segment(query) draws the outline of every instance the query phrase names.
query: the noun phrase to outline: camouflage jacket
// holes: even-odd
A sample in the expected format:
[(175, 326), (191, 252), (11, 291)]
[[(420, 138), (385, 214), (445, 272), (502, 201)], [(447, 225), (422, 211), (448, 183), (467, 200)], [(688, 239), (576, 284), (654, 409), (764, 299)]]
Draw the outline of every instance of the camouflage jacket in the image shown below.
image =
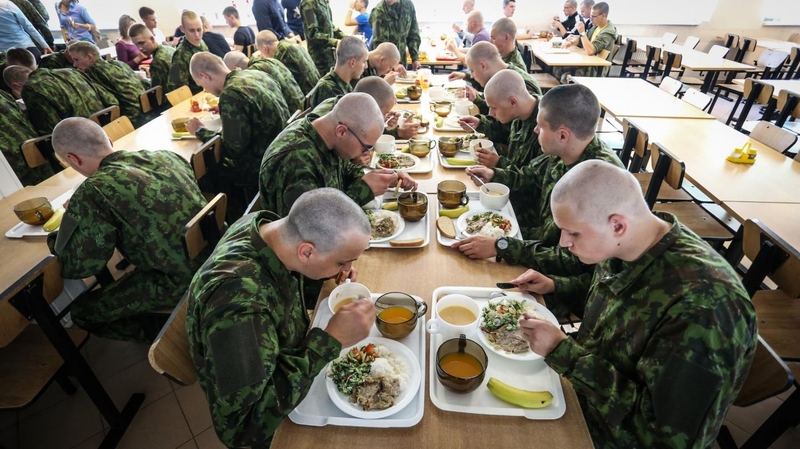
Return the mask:
[(23, 186), (35, 185), (55, 174), (49, 163), (35, 168), (29, 168), (24, 159), (21, 149), (21, 144), (26, 140), (37, 137), (37, 133), (32, 127), (24, 113), (17, 105), (14, 98), (0, 91), (0, 149), (12, 169), (19, 179)]
[(146, 90), (141, 81), (127, 64), (117, 61), (107, 61), (99, 59), (86, 69), (85, 73), (88, 78), (98, 84), (116, 97), (119, 103), (121, 114), (127, 116), (136, 128), (146, 123), (148, 117), (141, 111), (140, 102), (140, 95)]
[(405, 51), (407, 47), (412, 61), (419, 61), (419, 49), (421, 41), (415, 8), (411, 0), (401, 0), (393, 5), (388, 5), (384, 0), (377, 4), (370, 14), (369, 20), (373, 30), (372, 48), (376, 48), (380, 43), (387, 42), (394, 43), (400, 52), (401, 56), (401, 62), (405, 64)]
[(319, 80), (316, 87), (313, 90), (309, 102), (309, 107), (313, 109), (322, 102), (327, 99), (336, 97), (340, 97), (348, 93), (352, 92), (353, 89), (351, 85), (340, 78), (338, 74), (335, 73), (334, 69), (330, 69), (330, 71)]
[(303, 93), (306, 94), (312, 90), (320, 78), (320, 73), (317, 69), (309, 54), (305, 49), (298, 45), (283, 41), (279, 41), (277, 50), (274, 57), (285, 65), (293, 75)]
[[(320, 104), (313, 108), (312, 113), (320, 117), (327, 114), (331, 112), (336, 103), (343, 96), (339, 95), (339, 96), (334, 97), (323, 100)], [(384, 135), (391, 135), (398, 139), (399, 139), (399, 127), (395, 126), (394, 128), (384, 130)]]
[(70, 62), (65, 55), (65, 51), (60, 51), (58, 52), (54, 52), (53, 54), (42, 57), (42, 58), (38, 66), (39, 69), (47, 69), (51, 70), (60, 69), (71, 69), (75, 66)]
[(48, 244), (63, 266), (62, 271), (63, 277), (81, 279), (97, 274), (104, 268), (116, 249), (139, 270), (160, 272), (168, 275), (174, 283), (174, 297), (181, 297), (196, 270), (203, 261), (199, 259), (190, 262), (184, 250), (181, 235), (183, 227), (205, 206), (206, 201), (196, 183), (193, 171), (185, 160), (170, 151), (142, 151), (134, 152), (118, 151), (105, 157), (100, 164), (99, 169), (82, 183), (73, 194), (59, 230), (48, 235)]
[[(542, 91), (535, 78), (515, 65), (508, 65), (508, 69), (516, 72), (521, 75), (525, 83), (526, 89), (530, 94), (540, 100), (542, 96)], [(483, 93), (479, 93), (473, 102), (478, 108), (480, 113), (483, 114), (482, 121), (483, 126), (483, 118), (494, 119), (488, 116), (489, 112), (489, 108), (487, 104)]]
[(521, 54), (518, 49), (514, 48), (509, 54), (502, 58), (503, 61), (508, 64), (516, 67), (523, 71), (527, 72), (524, 61)]
[(39, 13), (41, 16), (45, 21), (49, 21), (50, 17), (46, 7), (45, 6), (41, 1), (42, 0), (30, 0), (30, 2)]
[(329, 187), (341, 190), (361, 206), (374, 199), (374, 195), (367, 183), (362, 180), (364, 174), (363, 169), (339, 157), (335, 151), (327, 147), (324, 141), (311, 123), (319, 117), (312, 113), (302, 119), (292, 123), (277, 137), (264, 155), (261, 165), (259, 183), (262, 207), (283, 217), (288, 213), (292, 205), (302, 193), (322, 187)]
[[(15, 4), (38, 32), (49, 46), (54, 50), (54, 39), (46, 20), (32, 2), (28, 0), (9, 0)], [(31, 39), (38, 48), (40, 46), (35, 39)], [(42, 47), (40, 50), (44, 50)]]
[(212, 420), (219, 439), (228, 447), (269, 447), (272, 436), (285, 417), (304, 399), (316, 375), (341, 352), (340, 342), (319, 328), (308, 329), (310, 324), (302, 296), (302, 277), (289, 271), (265, 243), (259, 232), (260, 227), (275, 218), (270, 212), (263, 211), (244, 216), (230, 227), (211, 255), (195, 275), (189, 288), (186, 326), (190, 349), (200, 384), (210, 405)]
[(200, 46), (193, 46), (188, 40), (184, 38), (177, 47), (172, 58), (167, 85), (165, 93), (170, 92), (184, 85), (189, 87), (193, 95), (202, 91), (202, 87), (196, 84), (190, 74), (189, 68), (191, 57), (196, 53), (209, 51), (205, 42), (201, 41)]
[(159, 45), (159, 47), (155, 50), (151, 56), (152, 60), (150, 67), (151, 87), (162, 86), (164, 93), (171, 92), (167, 88), (172, 62), (173, 56), (176, 50), (172, 47), (163, 45)]
[(261, 71), (269, 75), (280, 86), (280, 91), (286, 102), (290, 112), (303, 109), (304, 95), (292, 74), (285, 65), (276, 59), (272, 58), (255, 58), (250, 61), (247, 68)]
[[(264, 153), (278, 134), (282, 131), (290, 114), (277, 83), (266, 74), (256, 70), (245, 70), (237, 69), (227, 75), (219, 100), (220, 116), (222, 120), (223, 160), (222, 164), (224, 179), (233, 180), (240, 185), (256, 186), (258, 182), (258, 168)], [(202, 129), (198, 133), (198, 138), (206, 142), (217, 133)]]
[(21, 95), (25, 103), (29, 119), (35, 130), (41, 135), (51, 134), (54, 128), (62, 119), (70, 117), (82, 117), (87, 118), (94, 113), (113, 105), (118, 105), (118, 100), (110, 93), (101, 86), (94, 84), (83, 74), (73, 69), (37, 69), (31, 73), (28, 80), (22, 90)]
[(673, 225), (671, 230), (652, 248), (637, 260), (630, 262), (613, 259), (598, 264), (588, 292), (580, 307), (586, 311), (577, 339), (565, 338), (544, 360), (550, 367), (570, 380), (577, 393), (593, 440), (598, 447), (661, 447), (702, 448), (711, 447), (727, 412), (742, 386), (757, 345), (756, 314), (748, 296), (730, 265), (701, 239), (668, 214), (655, 213)]
[(342, 39), (345, 35), (333, 22), (329, 0), (301, 0), (300, 5), (300, 10), (303, 21), (303, 26), (307, 42), (308, 51), (320, 74), (325, 73), (335, 65), (335, 50), (339, 39)]
[[(491, 116), (480, 116), (481, 120), (492, 124), (488, 126), (475, 128), (480, 132), (484, 132), (489, 140), (494, 142), (500, 158), (497, 164), (496, 168), (522, 167), (543, 153), (538, 140), (538, 135), (534, 130), (537, 125), (538, 109), (538, 101), (531, 115), (526, 120), (514, 119), (508, 124), (503, 124)], [(506, 145), (497, 145), (498, 142)]]

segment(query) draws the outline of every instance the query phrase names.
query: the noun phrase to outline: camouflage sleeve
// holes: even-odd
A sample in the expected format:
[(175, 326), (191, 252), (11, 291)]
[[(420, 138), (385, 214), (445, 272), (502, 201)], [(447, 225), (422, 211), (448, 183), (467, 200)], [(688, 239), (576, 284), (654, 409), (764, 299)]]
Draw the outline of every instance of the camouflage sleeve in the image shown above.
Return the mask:
[(323, 23), (318, 19), (315, 5), (311, 2), (301, 2), (301, 12), (306, 34), (306, 38), (310, 47), (313, 46), (334, 48), (337, 43), (337, 39), (327, 33)]
[(579, 317), (583, 317), (584, 308), (592, 278), (591, 273), (585, 273), (578, 275), (564, 276), (548, 275), (554, 283), (555, 291), (544, 296), (547, 306), (556, 316), (566, 316), (573, 314)]
[(205, 128), (199, 128), (197, 131), (196, 136), (200, 141), (204, 143), (208, 141), (220, 133), (216, 131), (211, 131)]
[(104, 106), (107, 107), (114, 105), (119, 105), (119, 100), (110, 92), (104, 87), (100, 84), (96, 83), (91, 83), (96, 92), (98, 97), (101, 101)]
[(362, 206), (373, 200), (375, 196), (368, 184), (363, 180), (364, 170), (362, 166), (347, 162), (345, 169), (344, 177), (345, 193), (358, 204)]
[(412, 61), (419, 61), (419, 49), (421, 41), (416, 13), (412, 2), (408, 2), (411, 6), (411, 22), (409, 31), (406, 37), (406, 44)]
[[(231, 447), (257, 445), (269, 439), (283, 420), (305, 397), (315, 377), (327, 364), (338, 356), (341, 350), (339, 342), (319, 328), (312, 328), (298, 348), (282, 349), (275, 329), (280, 325), (261, 305), (270, 301), (230, 301), (231, 296), (246, 295), (249, 291), (259, 295), (268, 290), (248, 279), (231, 279), (219, 286), (205, 302), (213, 313), (213, 321), (209, 315), (204, 317), (200, 327), (205, 329), (201, 338), (208, 349), (205, 365), (198, 372), (206, 378), (207, 392), (212, 418), (221, 440)], [(215, 308), (215, 303), (224, 303)]]
[(29, 89), (23, 89), (22, 97), (27, 109), (26, 109), (29, 121), (40, 136), (51, 134), (55, 126), (59, 123), (60, 119), (59, 113), (51, 104), (49, 99), (41, 96), (36, 92)]
[(190, 75), (188, 69), (188, 63), (184, 63), (184, 52), (179, 49), (174, 53), (171, 66), (170, 65), (168, 80), (165, 94), (174, 90), (184, 85), (189, 85), (188, 78)]
[(42, 0), (30, 0), (31, 3), (39, 13), (45, 21), (49, 21), (50, 17), (46, 7), (44, 5), (41, 1)]
[(163, 61), (162, 60), (154, 59), (150, 67), (151, 83), (152, 86), (161, 86), (165, 94), (175, 89), (170, 89), (171, 85), (169, 84), (170, 66)]
[(495, 169), (492, 181), (501, 183), (509, 187), (512, 191), (525, 189), (531, 197), (537, 196), (537, 191), (541, 189), (541, 181), (544, 177), (543, 171), (547, 171), (549, 159), (541, 156), (534, 159), (524, 166), (510, 166), (506, 168)]
[(333, 85), (326, 80), (321, 80), (313, 90), (313, 92), (309, 100), (309, 107), (313, 109), (314, 108), (327, 99), (335, 97), (336, 93)]

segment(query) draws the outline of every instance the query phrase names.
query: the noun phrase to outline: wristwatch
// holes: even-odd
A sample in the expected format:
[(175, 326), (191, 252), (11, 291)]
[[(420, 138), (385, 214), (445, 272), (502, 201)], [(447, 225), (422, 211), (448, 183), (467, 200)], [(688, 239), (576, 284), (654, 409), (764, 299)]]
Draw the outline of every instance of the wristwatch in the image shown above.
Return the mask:
[(586, 36), (586, 31), (582, 32), (581, 31), (580, 36)]
[(496, 258), (496, 262), (500, 262), (501, 258), (500, 253), (503, 251), (507, 250), (509, 246), (509, 242), (507, 237), (501, 237), (495, 240), (495, 248), (497, 253)]

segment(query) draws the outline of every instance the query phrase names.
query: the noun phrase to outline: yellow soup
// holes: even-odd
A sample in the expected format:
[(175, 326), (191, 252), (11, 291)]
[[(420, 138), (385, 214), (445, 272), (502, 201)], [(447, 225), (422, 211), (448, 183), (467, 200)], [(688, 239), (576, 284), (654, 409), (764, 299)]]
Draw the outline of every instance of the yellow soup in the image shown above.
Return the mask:
[(439, 362), (440, 367), (448, 374), (452, 376), (464, 379), (468, 379), (480, 375), (483, 370), (481, 363), (472, 355), (465, 353), (456, 352), (444, 356)]
[(446, 307), (439, 311), (439, 317), (450, 324), (461, 326), (473, 323), (478, 318), (472, 311), (465, 307), (455, 305)]
[(379, 318), (386, 323), (395, 324), (405, 323), (414, 317), (414, 313), (406, 308), (400, 307), (390, 307), (378, 313)]
[(355, 298), (346, 298), (340, 302), (335, 305), (334, 305), (333, 309), (334, 313), (337, 313), (342, 307), (355, 301)]

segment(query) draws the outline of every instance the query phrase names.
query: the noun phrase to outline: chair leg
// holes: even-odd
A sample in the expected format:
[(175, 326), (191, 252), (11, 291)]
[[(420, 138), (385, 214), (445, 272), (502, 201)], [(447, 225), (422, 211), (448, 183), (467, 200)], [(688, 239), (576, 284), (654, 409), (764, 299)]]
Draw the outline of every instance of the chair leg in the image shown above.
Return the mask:
[(726, 125), (730, 125), (734, 117), (736, 110), (737, 110), (742, 98), (743, 97), (739, 96), (733, 106), (731, 110), (731, 112), (727, 120), (726, 121)]
[(789, 428), (797, 425), (800, 420), (800, 390), (795, 390), (779, 407), (756, 431), (742, 446), (741, 449), (753, 449), (768, 448)]
[(732, 435), (728, 429), (724, 424), (720, 429), (719, 433), (717, 436), (716, 441), (720, 448), (721, 449), (738, 449)]
[(62, 368), (56, 376), (55, 379), (58, 384), (66, 394), (70, 396), (74, 395), (77, 391), (77, 389), (73, 383), (71, 382), (63, 371), (63, 366)]

